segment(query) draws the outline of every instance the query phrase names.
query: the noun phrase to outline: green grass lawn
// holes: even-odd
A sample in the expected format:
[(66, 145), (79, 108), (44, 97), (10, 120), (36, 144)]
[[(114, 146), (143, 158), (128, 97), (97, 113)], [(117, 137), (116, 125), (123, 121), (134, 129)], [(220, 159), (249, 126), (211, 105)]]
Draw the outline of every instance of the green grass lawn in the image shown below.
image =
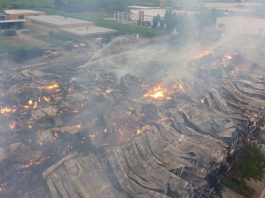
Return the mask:
[[(51, 8), (52, 6), (51, 0), (1, 0), (0, 2), (0, 6), (4, 7), (4, 8), (8, 7), (19, 8)], [(125, 0), (127, 4), (129, 4), (133, 5), (136, 3), (141, 3), (139, 4), (150, 6), (155, 5), (159, 5), (159, 0), (141, 0), (143, 1), (135, 0)], [(63, 0), (65, 1), (67, 0)]]
[(12, 51), (12, 50), (24, 47), (25, 48), (29, 48), (33, 46), (27, 42), (22, 40), (19, 38), (15, 36), (0, 36), (0, 53), (7, 53), (8, 51)]
[(63, 47), (65, 42), (62, 40), (60, 40), (56, 38), (52, 37), (48, 35), (34, 35), (33, 37), (42, 41), (49, 43), (51, 45), (56, 46)]
[(125, 34), (138, 34), (142, 36), (150, 37), (157, 36), (162, 34), (162, 32), (157, 30), (146, 27), (134, 25), (128, 24), (124, 24), (118, 23), (114, 21), (110, 21), (100, 20), (95, 23), (95, 24), (99, 26), (113, 29), (118, 30), (120, 33)]
[(51, 7), (51, 1), (49, 0), (1, 0), (0, 2), (0, 6), (2, 6), (4, 8), (10, 7), (19, 8), (42, 8)]

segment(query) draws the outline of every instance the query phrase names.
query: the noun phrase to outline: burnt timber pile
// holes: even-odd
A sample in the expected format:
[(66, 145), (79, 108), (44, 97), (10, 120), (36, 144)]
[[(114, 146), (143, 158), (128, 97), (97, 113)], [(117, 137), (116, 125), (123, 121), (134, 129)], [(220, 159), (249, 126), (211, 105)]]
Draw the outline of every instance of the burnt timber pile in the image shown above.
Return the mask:
[(206, 197), (217, 196), (215, 189), (220, 179), (219, 172), (227, 169), (231, 166), (233, 157), (243, 141), (248, 141), (259, 135), (263, 128), (265, 80), (263, 67), (246, 59), (238, 53), (228, 54), (205, 51), (193, 57), (189, 66), (192, 71), (190, 75), (164, 82), (162, 81), (164, 73), (159, 70), (160, 62), (143, 62), (149, 57), (137, 57), (145, 70), (135, 71), (130, 68), (139, 65), (139, 62), (133, 62), (131, 51), (118, 46), (113, 54), (109, 54), (104, 50), (94, 56), (87, 64), (77, 67), (73, 66), (49, 67), (3, 71), (1, 75), (1, 132), (1, 171), (0, 184), (2, 197), (89, 197), (96, 198), (109, 197), (129, 197)]

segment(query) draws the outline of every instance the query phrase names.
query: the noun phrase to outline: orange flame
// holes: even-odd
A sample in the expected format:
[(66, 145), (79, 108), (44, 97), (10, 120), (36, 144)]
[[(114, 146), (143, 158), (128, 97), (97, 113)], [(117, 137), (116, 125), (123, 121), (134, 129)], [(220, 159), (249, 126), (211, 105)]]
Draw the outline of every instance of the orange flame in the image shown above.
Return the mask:
[(233, 57), (229, 55), (225, 55), (224, 58), (230, 60), (233, 58)]
[(154, 87), (153, 89), (147, 92), (144, 96), (145, 97), (147, 97), (155, 99), (171, 99), (171, 97), (169, 97), (168, 91), (166, 89), (159, 85), (159, 86)]
[(43, 99), (48, 103), (50, 103), (51, 99), (50, 97), (43, 96)]
[(106, 93), (110, 94), (114, 91), (110, 88), (108, 88), (106, 91)]
[(1, 115), (2, 114), (13, 113), (17, 110), (16, 109), (8, 107), (1, 107), (0, 110)]
[(240, 71), (241, 70), (237, 67), (235, 67), (230, 73), (231, 75), (235, 75), (236, 73)]
[(33, 110), (34, 109), (36, 109), (38, 107), (37, 102), (34, 102)]
[(90, 134), (90, 138), (92, 143), (94, 143), (96, 139), (96, 134)]
[(208, 50), (204, 50), (206, 51), (203, 51), (193, 57), (193, 59), (196, 59), (194, 60), (202, 58), (211, 54), (212, 54), (212, 51)]
[(181, 82), (178, 86), (178, 90), (182, 92), (185, 92), (184, 85), (182, 85)]
[(26, 109), (30, 109), (32, 107), (34, 109), (38, 108), (38, 103), (37, 102), (32, 100), (33, 99), (31, 99), (27, 102), (28, 103), (23, 106), (25, 110)]
[(50, 91), (55, 90), (61, 87), (60, 86), (58, 83), (53, 83), (53, 84), (42, 86), (39, 87), (40, 90), (45, 90)]
[(30, 107), (31, 106), (27, 105), (22, 106), (26, 109), (30, 109)]
[(9, 126), (11, 129), (15, 129), (17, 126), (15, 121), (13, 121), (13, 122), (9, 124)]
[(136, 133), (138, 135), (142, 133), (142, 129), (141, 128), (137, 128)]
[(21, 168), (31, 168), (33, 166), (39, 165), (43, 163), (44, 161), (49, 159), (51, 157), (49, 156), (45, 156), (47, 157), (43, 157), (36, 160), (31, 160), (27, 163), (21, 166)]
[(33, 100), (31, 98), (28, 102), (29, 105), (33, 105)]
[(76, 126), (79, 130), (81, 127), (81, 123), (79, 124), (77, 124)]
[(29, 123), (28, 126), (29, 130), (30, 129), (33, 127), (31, 123)]

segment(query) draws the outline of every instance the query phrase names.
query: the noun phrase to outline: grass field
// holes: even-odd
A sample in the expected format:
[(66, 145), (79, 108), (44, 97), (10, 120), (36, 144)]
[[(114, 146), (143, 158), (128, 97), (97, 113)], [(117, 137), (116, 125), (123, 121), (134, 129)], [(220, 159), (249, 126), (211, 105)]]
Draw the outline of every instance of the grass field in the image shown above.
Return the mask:
[(92, 21), (98, 26), (114, 29), (119, 31), (120, 33), (125, 34), (138, 34), (142, 36), (146, 36), (151, 37), (149, 36), (154, 36), (162, 34), (162, 32), (157, 30), (146, 27), (129, 24), (124, 24), (118, 23), (114, 21), (104, 20), (104, 16), (98, 14), (86, 13), (75, 13), (77, 14), (72, 14), (72, 17), (75, 17), (81, 19)]
[(51, 7), (51, 0), (1, 0), (0, 2), (0, 6), (2, 6), (4, 8), (10, 7), (17, 8), (44, 8)]
[(62, 40), (57, 39), (52, 37), (48, 35), (34, 35), (36, 36), (32, 36), (35, 38), (48, 43), (53, 46), (56, 46), (63, 47), (65, 42)]
[(33, 46), (28, 42), (21, 39), (15, 36), (9, 36), (11, 37), (5, 36), (0, 36), (0, 53), (7, 53), (8, 51), (12, 51), (12, 50), (24, 47), (25, 48), (29, 48)]
[[(52, 0), (0, 0), (0, 6), (4, 7), (4, 8), (8, 7), (21, 8), (43, 8), (52, 7)], [(139, 3), (143, 5), (150, 6), (155, 5), (159, 5), (159, 0), (141, 0), (143, 1), (135, 0), (123, 0), (127, 3), (125, 4), (132, 4)], [(85, 1), (87, 0), (82, 0)], [(65, 1), (67, 0), (63, 0)]]

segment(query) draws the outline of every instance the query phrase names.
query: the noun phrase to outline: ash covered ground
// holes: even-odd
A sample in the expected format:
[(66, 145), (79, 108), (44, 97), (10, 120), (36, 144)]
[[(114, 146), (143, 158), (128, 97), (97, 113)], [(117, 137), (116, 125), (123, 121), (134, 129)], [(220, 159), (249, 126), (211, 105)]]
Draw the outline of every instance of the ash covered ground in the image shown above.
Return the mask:
[(122, 37), (115, 40), (97, 53), (84, 65), (71, 65), (18, 68), (6, 68), (1, 70), (0, 77), (1, 83), (0, 112), (1, 132), (0, 145), (0, 197), (148, 197), (192, 197), (215, 194), (215, 183), (208, 180), (210, 174), (218, 184), (218, 171), (222, 163), (237, 149), (232, 146), (238, 145), (243, 138), (251, 138), (254, 131), (249, 130), (251, 125), (260, 131), (264, 112), (265, 80), (262, 59), (253, 56), (254, 51), (250, 52), (241, 47), (227, 47), (218, 43), (212, 44), (168, 42), (173, 38), (162, 38), (158, 41), (150, 40), (137, 40)]

